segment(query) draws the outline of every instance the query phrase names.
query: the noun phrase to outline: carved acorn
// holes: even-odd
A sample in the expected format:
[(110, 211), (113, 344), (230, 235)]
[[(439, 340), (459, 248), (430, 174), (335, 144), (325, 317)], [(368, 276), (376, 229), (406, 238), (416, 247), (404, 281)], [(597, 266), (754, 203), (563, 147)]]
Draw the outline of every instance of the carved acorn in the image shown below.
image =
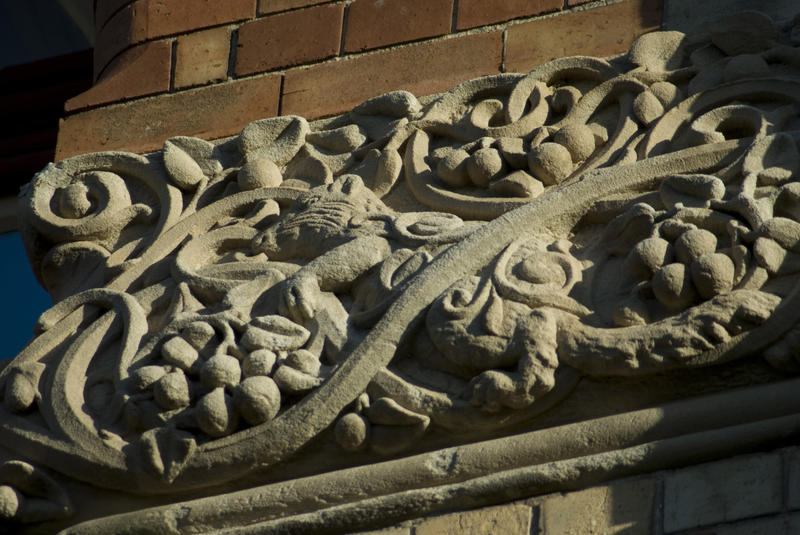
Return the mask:
[(272, 371), (277, 359), (276, 353), (266, 349), (260, 349), (250, 352), (245, 358), (242, 363), (242, 372), (244, 377), (263, 376), (268, 376)]
[(726, 255), (721, 253), (705, 254), (693, 262), (691, 266), (692, 279), (697, 290), (703, 299), (709, 299), (715, 296), (728, 291), (732, 288), (734, 276), (734, 265), (732, 260)]
[(130, 384), (133, 390), (143, 392), (149, 388), (168, 372), (166, 368), (162, 366), (148, 365), (150, 366), (144, 366), (133, 371), (130, 376)]
[(370, 424), (364, 417), (356, 413), (351, 413), (344, 414), (337, 422), (334, 429), (334, 436), (337, 443), (344, 449), (348, 451), (356, 451), (362, 448), (368, 439)]
[(19, 412), (25, 411), (32, 406), (36, 398), (37, 393), (37, 389), (32, 383), (29, 377), (22, 373), (17, 372), (11, 374), (8, 384), (6, 385), (5, 398), (5, 403), (12, 411)]
[(642, 240), (636, 244), (627, 256), (626, 261), (629, 268), (636, 277), (642, 280), (649, 279), (655, 271), (664, 265), (672, 262), (673, 254), (673, 247), (668, 241), (657, 237), (653, 237)]
[(251, 425), (257, 425), (272, 420), (277, 414), (280, 408), (281, 400), (280, 391), (274, 380), (268, 377), (260, 376), (254, 376), (246, 379), (235, 388), (233, 396), (234, 403), (240, 415)]
[(667, 309), (675, 311), (680, 311), (685, 309), (692, 305), (697, 299), (697, 293), (693, 285), (689, 267), (681, 263), (672, 263), (664, 266), (655, 272), (652, 281), (653, 291), (656, 297)]
[(241, 376), (241, 369), (239, 361), (236, 358), (226, 354), (217, 354), (208, 359), (200, 368), (200, 377), (203, 384), (208, 388), (227, 387), (233, 387), (239, 383)]
[(59, 198), (59, 207), (60, 215), (65, 218), (74, 219), (80, 218), (86, 215), (91, 208), (92, 204), (88, 194), (89, 191), (86, 185), (80, 182), (74, 182), (61, 190), (61, 194)]
[(241, 190), (251, 190), (266, 187), (278, 187), (282, 182), (283, 178), (280, 168), (272, 161), (263, 157), (248, 158), (239, 171), (237, 177), (237, 182)]
[(234, 409), (233, 399), (225, 393), (224, 388), (216, 388), (201, 398), (197, 404), (195, 412), (196, 421), (201, 430), (211, 437), (221, 437), (232, 433), (236, 428), (238, 424), (238, 417), (237, 413)]
[(534, 177), (535, 177), (547, 185), (554, 185), (559, 183), (571, 173), (573, 165), (572, 157), (568, 149), (559, 143), (545, 142), (532, 149), (528, 155), (528, 159), (529, 167)]
[(681, 234), (675, 242), (675, 254), (678, 260), (684, 263), (689, 264), (701, 256), (714, 253), (717, 246), (717, 237), (710, 231), (703, 229), (691, 229)]
[(24, 496), (14, 487), (7, 485), (0, 485), (0, 519), (8, 521), (14, 519), (18, 514), (22, 507), (24, 500)]
[(463, 187), (470, 184), (470, 179), (467, 170), (467, 163), (470, 157), (469, 153), (462, 149), (455, 149), (447, 152), (437, 165), (437, 174), (444, 183), (452, 187)]
[(189, 383), (185, 375), (180, 371), (175, 371), (162, 376), (155, 384), (153, 390), (154, 399), (159, 406), (166, 410), (173, 410), (188, 406), (190, 403), (190, 392)]

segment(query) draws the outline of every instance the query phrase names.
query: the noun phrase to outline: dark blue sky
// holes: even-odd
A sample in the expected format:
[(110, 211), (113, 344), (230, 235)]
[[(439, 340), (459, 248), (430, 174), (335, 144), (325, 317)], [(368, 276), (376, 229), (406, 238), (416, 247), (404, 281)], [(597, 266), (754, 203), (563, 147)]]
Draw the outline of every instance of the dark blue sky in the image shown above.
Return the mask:
[(32, 337), (34, 325), (40, 314), (52, 304), (49, 296), (37, 282), (28, 263), (20, 235), (15, 233), (0, 234), (0, 290), (5, 302), (0, 308), (0, 333), (4, 342), (0, 347), (0, 360), (10, 358), (16, 355)]

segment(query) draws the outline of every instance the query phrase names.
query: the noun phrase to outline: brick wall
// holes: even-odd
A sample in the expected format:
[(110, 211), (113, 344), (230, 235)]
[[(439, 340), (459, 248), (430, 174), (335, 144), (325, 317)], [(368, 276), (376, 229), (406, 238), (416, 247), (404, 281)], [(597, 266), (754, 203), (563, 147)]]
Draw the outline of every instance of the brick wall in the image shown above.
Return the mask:
[(299, 114), (311, 119), (340, 113), (377, 94), (403, 88), (420, 96), (447, 90), (463, 80), (500, 72), (524, 72), (552, 58), (577, 54), (607, 56), (623, 52), (637, 36), (661, 26), (662, 0), (377, 0), (98, 0), (96, 11), (97, 38), (94, 61), (95, 87), (66, 102), (58, 140), (56, 159), (85, 152), (116, 149), (145, 152), (159, 149), (165, 138), (175, 135), (193, 135), (211, 139), (234, 135), (251, 120), (281, 114)]
[(675, 470), (660, 471), (640, 477), (622, 479), (603, 485), (573, 492), (551, 494), (509, 504), (413, 520), (397, 526), (360, 535), (482, 535), (493, 533), (508, 535), (594, 535), (609, 534), (644, 535), (792, 535), (800, 532), (800, 448), (793, 447), (775, 451), (741, 456)]

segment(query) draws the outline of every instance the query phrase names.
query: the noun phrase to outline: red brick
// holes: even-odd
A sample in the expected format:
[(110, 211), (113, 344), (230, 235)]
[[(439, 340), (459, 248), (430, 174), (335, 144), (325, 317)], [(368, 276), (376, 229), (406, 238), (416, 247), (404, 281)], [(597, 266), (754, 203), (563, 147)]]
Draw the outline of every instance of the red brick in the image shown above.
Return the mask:
[(175, 75), (174, 84), (176, 88), (205, 84), (209, 82), (223, 80), (227, 78), (232, 27), (219, 27), (180, 36), (177, 41)]
[(606, 57), (626, 51), (638, 35), (660, 28), (661, 18), (661, 0), (633, 0), (582, 11), (570, 12), (554, 17), (513, 25), (508, 28), (505, 63), (508, 71), (525, 72), (549, 60), (563, 56), (584, 55)]
[(447, 34), (450, 30), (452, 22), (453, 0), (358, 0), (350, 4), (345, 41), (345, 52), (352, 52)]
[(109, 19), (105, 26), (97, 33), (94, 51), (94, 76), (96, 81), (108, 65), (119, 53), (133, 44), (145, 40), (147, 36), (146, 21), (146, 0), (135, 2), (125, 7)]
[(210, 27), (253, 18), (256, 10), (256, 0), (147, 0), (147, 38), (153, 38)]
[(563, 7), (563, 0), (459, 0), (456, 25), (458, 29), (464, 29), (502, 22), (517, 18), (531, 16), (547, 12), (558, 11)]
[(276, 115), (278, 109), (281, 75), (268, 75), (138, 100), (131, 102), (90, 110), (66, 117), (60, 124), (56, 153), (56, 160), (83, 153), (108, 150), (122, 150), (142, 153), (159, 150), (165, 139), (177, 135), (197, 136), (206, 139), (213, 139), (237, 134), (246, 124), (257, 119)]
[(331, 57), (338, 54), (340, 46), (344, 4), (334, 4), (290, 12), (266, 17), (244, 24), (239, 30), (236, 59), (236, 75), (240, 76)]
[(172, 41), (154, 41), (133, 47), (124, 52), (107, 68), (99, 81), (89, 90), (65, 102), (65, 110), (69, 112), (88, 107), (168, 91), (170, 87)]
[(502, 31), (496, 31), (469, 35), (464, 35), (395, 48), (337, 61), (288, 71), (285, 76), (282, 110), (283, 114), (297, 114), (312, 118), (336, 114), (347, 110), (369, 98), (388, 91), (403, 89), (408, 90), (417, 95), (424, 95), (448, 90), (460, 82), (476, 77), (499, 72), (502, 53)]
[(259, 6), (258, 11), (259, 15), (274, 13), (303, 7), (307, 7), (328, 2), (331, 0), (259, 0)]

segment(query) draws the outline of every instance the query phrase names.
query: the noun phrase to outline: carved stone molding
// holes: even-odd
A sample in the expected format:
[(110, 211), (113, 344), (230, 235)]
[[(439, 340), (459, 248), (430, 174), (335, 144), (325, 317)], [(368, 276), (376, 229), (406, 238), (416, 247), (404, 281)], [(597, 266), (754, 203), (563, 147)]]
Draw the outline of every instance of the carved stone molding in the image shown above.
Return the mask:
[[(65, 160), (40, 172), (21, 197), (23, 232), (31, 263), (57, 304), (39, 319), (36, 338), (0, 373), (0, 511), (11, 524), (68, 527), (67, 533), (136, 532), (246, 530), (350, 530), (412, 514), (524, 496), (634, 471), (715, 456), (722, 440), (733, 450), (796, 434), (800, 420), (795, 374), (800, 368), (798, 275), (800, 271), (800, 26), (777, 24), (757, 12), (731, 17), (700, 37), (660, 31), (639, 38), (625, 57), (611, 61), (585, 57), (556, 59), (524, 75), (506, 74), (467, 81), (445, 94), (421, 100), (402, 90), (375, 97), (342, 116), (310, 123), (294, 115), (255, 121), (236, 138), (214, 143), (187, 137), (171, 138), (157, 154), (95, 153)], [(29, 479), (4, 479), (5, 467)], [(34, 498), (49, 504), (30, 513)]]

